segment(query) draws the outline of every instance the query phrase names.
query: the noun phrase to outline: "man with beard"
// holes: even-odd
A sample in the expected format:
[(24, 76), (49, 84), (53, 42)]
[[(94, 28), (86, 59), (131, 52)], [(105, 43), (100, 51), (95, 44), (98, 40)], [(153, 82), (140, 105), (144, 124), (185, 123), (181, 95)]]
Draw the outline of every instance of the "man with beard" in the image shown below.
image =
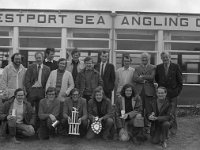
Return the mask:
[(0, 81), (0, 90), (6, 91), (5, 92), (8, 98), (14, 96), (14, 91), (19, 88), (25, 89), (23, 84), (26, 71), (26, 68), (21, 64), (22, 62), (22, 55), (20, 53), (16, 53), (12, 55), (11, 59), (11, 63), (6, 66), (3, 71), (2, 77)]

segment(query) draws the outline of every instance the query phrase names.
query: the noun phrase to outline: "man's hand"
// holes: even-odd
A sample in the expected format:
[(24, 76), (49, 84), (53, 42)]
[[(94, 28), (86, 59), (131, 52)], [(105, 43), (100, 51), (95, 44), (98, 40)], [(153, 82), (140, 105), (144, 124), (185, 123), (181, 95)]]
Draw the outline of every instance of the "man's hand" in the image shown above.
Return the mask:
[(7, 120), (11, 120), (16, 119), (16, 116), (8, 115), (7, 118)]
[(57, 120), (55, 116), (51, 114), (49, 116), (52, 122), (55, 122)]
[(124, 119), (124, 120), (128, 118), (128, 114), (125, 114), (120, 117), (120, 118)]

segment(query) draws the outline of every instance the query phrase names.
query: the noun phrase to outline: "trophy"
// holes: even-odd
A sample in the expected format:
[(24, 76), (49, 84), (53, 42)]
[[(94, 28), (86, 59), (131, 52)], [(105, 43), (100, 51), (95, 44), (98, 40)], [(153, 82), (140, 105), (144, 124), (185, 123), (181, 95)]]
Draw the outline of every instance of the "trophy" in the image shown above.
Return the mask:
[(80, 121), (78, 119), (78, 112), (77, 108), (73, 107), (72, 116), (71, 117), (71, 121), (70, 119), (68, 120), (69, 128), (69, 134), (74, 135), (80, 135), (79, 130)]
[(100, 133), (102, 129), (102, 125), (101, 122), (100, 122), (98, 117), (95, 117), (94, 121), (91, 125), (91, 127), (92, 131), (96, 134), (99, 134)]

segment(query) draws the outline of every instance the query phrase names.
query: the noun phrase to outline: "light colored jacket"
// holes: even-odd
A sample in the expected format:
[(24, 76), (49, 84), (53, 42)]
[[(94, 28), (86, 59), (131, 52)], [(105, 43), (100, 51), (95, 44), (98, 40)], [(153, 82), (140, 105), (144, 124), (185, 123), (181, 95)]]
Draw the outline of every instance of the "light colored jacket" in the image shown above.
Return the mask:
[[(62, 101), (65, 96), (70, 94), (70, 92), (74, 87), (74, 83), (72, 75), (69, 71), (65, 71), (62, 79), (62, 83), (60, 91), (58, 94), (58, 97), (62, 99), (59, 99)], [(57, 70), (53, 70), (50, 74), (50, 75), (46, 84), (46, 91), (48, 87), (56, 87), (57, 75)]]
[[(79, 61), (77, 68), (78, 73), (85, 68), (85, 65), (83, 61)], [(72, 73), (73, 67), (72, 61), (68, 61), (67, 64), (66, 70)]]
[(26, 89), (24, 87), (24, 82), (25, 74), (27, 69), (21, 64), (19, 69), (18, 71), (14, 68), (13, 63), (11, 63), (9, 64), (5, 67), (3, 71), (2, 78), (0, 80), (0, 90), (6, 91), (8, 95), (8, 97), (12, 97), (14, 95), (14, 91), (18, 88)]

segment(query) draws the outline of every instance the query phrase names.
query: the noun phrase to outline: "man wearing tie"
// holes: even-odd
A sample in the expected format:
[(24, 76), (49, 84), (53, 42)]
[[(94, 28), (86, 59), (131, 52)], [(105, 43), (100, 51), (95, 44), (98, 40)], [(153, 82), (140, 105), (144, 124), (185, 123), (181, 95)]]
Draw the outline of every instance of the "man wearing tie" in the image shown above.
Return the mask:
[(101, 54), (101, 62), (97, 64), (94, 66), (96, 70), (100, 72), (101, 77), (103, 81), (103, 86), (104, 84), (103, 88), (106, 98), (107, 96), (110, 100), (111, 99), (113, 88), (114, 90), (115, 78), (115, 72), (114, 65), (109, 63), (108, 60), (108, 52), (104, 51)]
[[(177, 103), (177, 98), (180, 93), (182, 89), (183, 83), (182, 77), (182, 73), (178, 64), (175, 64), (171, 62), (171, 58), (168, 52), (162, 52), (161, 54), (161, 58), (163, 62), (162, 64), (157, 65), (155, 77), (155, 81), (158, 83), (158, 87), (160, 87), (161, 86), (166, 88), (167, 90), (167, 97), (172, 105), (173, 111), (175, 115), (176, 111)], [(176, 134), (177, 124), (175, 118), (175, 124), (171, 127), (173, 127), (173, 129), (171, 133)]]
[(36, 117), (36, 128), (39, 127), (38, 116), (39, 104), (40, 100), (44, 98), (45, 96), (45, 89), (46, 83), (50, 73), (50, 68), (43, 64), (43, 61), (44, 57), (42, 52), (36, 52), (35, 55), (36, 63), (30, 65), (27, 70), (26, 72), (25, 79), (25, 85), (28, 96), (28, 100), (35, 109)]

